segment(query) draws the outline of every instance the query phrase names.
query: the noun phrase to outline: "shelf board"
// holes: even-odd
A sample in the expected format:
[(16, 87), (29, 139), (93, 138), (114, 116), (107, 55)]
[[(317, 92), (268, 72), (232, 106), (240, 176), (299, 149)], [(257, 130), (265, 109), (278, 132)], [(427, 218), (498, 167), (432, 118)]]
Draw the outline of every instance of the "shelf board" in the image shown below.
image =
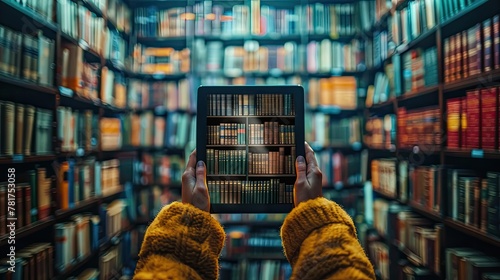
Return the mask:
[(417, 255), (407, 248), (401, 243), (400, 242), (395, 240), (393, 244), (395, 246), (405, 255), (406, 255), (408, 259), (413, 265), (420, 266), (424, 266), (423, 263), (422, 258)]
[(61, 280), (70, 278), (73, 274), (79, 270), (84, 267), (97, 257), (99, 252), (97, 250), (93, 252), (92, 252), (81, 260), (79, 260), (73, 265), (69, 267), (63, 272), (56, 276), (54, 279), (58, 280), (60, 279)]
[(494, 246), (500, 248), (500, 238), (488, 234), (478, 229), (468, 225), (466, 225), (460, 222), (455, 221), (450, 218), (446, 218), (444, 221), (445, 226), (447, 226), (459, 231), (465, 234), (481, 240)]
[(356, 115), (362, 113), (364, 110), (364, 108), (348, 109), (344, 109), (337, 106), (322, 106), (320, 105), (316, 107), (307, 107), (306, 110), (307, 111), (314, 113), (321, 113), (329, 115), (343, 115), (341, 116), (348, 115)]
[(61, 29), (60, 33), (61, 35), (61, 39), (65, 40), (72, 43), (73, 44), (78, 46), (79, 45), (79, 41), (78, 38), (75, 38), (70, 35), (66, 33), (64, 33)]
[[(46, 219), (36, 221), (28, 225), (18, 229), (16, 229), (16, 233), (15, 238), (18, 239), (24, 238), (36, 233), (37, 232), (51, 226), (55, 224), (55, 220), (53, 216), (49, 216), (51, 217), (45, 218)], [(0, 237), (0, 247), (7, 245), (8, 239), (8, 235), (4, 235)]]
[(408, 203), (408, 204), (412, 209), (415, 212), (427, 218), (437, 222), (442, 222), (443, 218), (443, 217), (441, 214), (426, 208), (410, 200)]
[(296, 178), (296, 175), (294, 174), (249, 174), (248, 177), (251, 178), (259, 178), (263, 177), (270, 178)]
[(287, 260), (285, 256), (281, 253), (245, 253), (241, 254), (236, 255), (238, 256), (224, 257), (224, 256), (219, 259), (222, 261), (233, 262), (240, 261), (245, 259), (252, 260), (278, 260), (285, 261)]
[(18, 26), (22, 26), (23, 30), (17, 30), (24, 33), (33, 33), (40, 29), (44, 30), (46, 32), (48, 31), (55, 35), (59, 27), (54, 23), (46, 19), (40, 14), (29, 8), (13, 0), (5, 0), (0, 2), (0, 10), (2, 11), (3, 17), (6, 20), (11, 24)]
[(293, 208), (293, 204), (211, 204), (211, 213), (289, 213)]
[(95, 14), (99, 17), (104, 17), (103, 11), (102, 11), (93, 3), (88, 0), (84, 0), (82, 1), (85, 7), (90, 11)]
[(207, 116), (208, 119), (227, 119), (244, 118), (263, 119), (271, 118), (272, 119), (293, 119), (297, 116), (292, 116), (274, 115), (265, 115), (261, 116), (257, 115), (243, 115), (241, 116)]
[[(401, 54), (407, 52), (407, 51), (415, 49), (415, 47), (420, 47), (425, 44), (427, 46), (431, 46), (436, 45), (436, 37), (435, 35), (437, 31), (438, 27), (437, 25), (422, 34), (420, 34), (420, 35), (409, 42), (398, 46), (396, 49), (397, 53)], [(431, 39), (434, 34), (434, 40), (429, 40)]]
[(67, 219), (73, 215), (82, 213), (82, 211), (93, 207), (97, 206), (100, 202), (98, 197), (92, 197), (75, 205), (75, 207), (70, 209), (58, 210), (55, 211), (55, 216), (56, 222), (61, 222)]
[(186, 47), (187, 43), (187, 37), (185, 36), (179, 36), (177, 37), (137, 37), (137, 43), (152, 47), (172, 47), (176, 49), (181, 49)]
[(500, 159), (500, 151), (496, 150), (495, 151), (491, 150), (473, 149), (446, 149), (444, 152), (445, 156), (464, 158), (490, 159)]
[(219, 221), (224, 227), (235, 226), (240, 226), (261, 227), (275, 227), (277, 228), (282, 226), (283, 222), (284, 221), (279, 221), (259, 220), (240, 220), (238, 221)]
[(383, 198), (390, 200), (397, 200), (397, 195), (395, 194), (391, 194), (386, 192), (382, 190), (373, 189), (373, 192), (377, 194), (377, 195), (382, 197)]
[(79, 153), (75, 151), (67, 152), (61, 152), (57, 154), (57, 157), (61, 159), (62, 158), (83, 158), (94, 155), (97, 155), (98, 151), (94, 150), (92, 151), (84, 151), (83, 154), (79, 154)]
[(39, 155), (29, 156), (19, 155), (14, 157), (10, 156), (4, 156), (0, 157), (0, 164), (7, 164), (26, 163), (30, 163), (43, 162), (52, 161), (56, 159), (56, 155)]
[[(43, 93), (48, 94), (55, 95), (59, 92), (58, 91), (55, 87), (46, 86), (42, 85), (15, 77), (0, 73), (0, 84), (6, 84), (17, 87), (32, 91), (38, 93), (36, 94)], [(27, 98), (28, 98), (32, 97), (30, 93), (23, 92), (22, 94)]]
[(202, 39), (206, 41), (221, 41), (225, 43), (236, 43), (251, 40), (259, 41), (261, 43), (271, 42), (276, 43), (276, 41), (281, 41), (285, 42), (292, 41), (301, 41), (301, 35), (297, 34), (285, 35), (279, 34), (257, 35), (252, 35), (250, 34), (246, 35), (220, 34), (218, 35), (195, 35), (193, 39)]
[(187, 77), (188, 73), (165, 73), (161, 72), (155, 73), (135, 73), (130, 71), (128, 74), (130, 77), (145, 80), (178, 80), (183, 79)]
[(444, 83), (444, 89), (443, 87), (444, 92), (456, 91), (461, 90), (476, 88), (481, 88), (500, 85), (500, 69), (497, 69), (485, 72), (455, 81), (446, 83)]
[(418, 97), (419, 99), (424, 97), (428, 97), (430, 95), (435, 93), (437, 98), (438, 97), (437, 92), (438, 94), (439, 86), (437, 85), (433, 85), (435, 86), (430, 86), (409, 92), (397, 97), (397, 99), (399, 102), (407, 100), (410, 100)]
[[(244, 148), (248, 146), (246, 145), (206, 145), (206, 148), (223, 148), (227, 149), (234, 148)], [(252, 146), (270, 146), (268, 145), (248, 145), (249, 147)], [(280, 146), (282, 145), (278, 145), (276, 146)]]
[[(100, 100), (95, 100), (89, 99), (75, 95), (71, 89), (60, 87), (60, 91), (63, 92), (67, 92), (68, 95), (66, 95), (61, 93), (60, 98), (60, 106), (68, 106), (77, 109), (81, 109), (85, 110), (87, 109), (92, 110), (96, 110), (100, 108), (101, 108), (102, 104), (101, 104)], [(73, 95), (74, 96), (69, 96), (69, 95)]]
[(381, 103), (375, 104), (374, 104), (370, 107), (366, 108), (371, 112), (378, 111), (389, 112), (393, 112), (396, 100), (397, 99), (393, 97), (386, 101)]

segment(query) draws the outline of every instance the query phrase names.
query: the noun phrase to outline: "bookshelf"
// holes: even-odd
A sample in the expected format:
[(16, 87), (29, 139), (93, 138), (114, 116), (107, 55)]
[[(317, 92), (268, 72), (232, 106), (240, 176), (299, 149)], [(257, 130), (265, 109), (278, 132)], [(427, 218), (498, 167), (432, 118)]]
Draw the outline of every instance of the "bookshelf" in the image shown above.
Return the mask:
[[(485, 34), (484, 23), (500, 13), (499, 7), (492, 1), (439, 1), (438, 7), (432, 7), (435, 11), (434, 26), (427, 26), (429, 18), (405, 31), (395, 25), (401, 24), (401, 14), (418, 5), (438, 4), (430, 1), (393, 1), (392, 8), (380, 9), (381, 16), (369, 32), (388, 32), (388, 56), (376, 70), (385, 73), (393, 83), (387, 92), (380, 91), (388, 96), (388, 101), (376, 102), (367, 108), (365, 116), (384, 116), (392, 113), (396, 114), (396, 123), (385, 133), (396, 133), (394, 151), (389, 153), (378, 148), (369, 148), (369, 179), (373, 179), (373, 171), (370, 167), (374, 159), (394, 160), (395, 169), (379, 171), (394, 174), (396, 187), (389, 193), (372, 181), (374, 196), (376, 200), (375, 225), (383, 239), (375, 239), (368, 243), (367, 251), (381, 250), (387, 254), (388, 262), (377, 258), (375, 265), (381, 279), (400, 279), (401, 275), (410, 275), (416, 279), (447, 279), (450, 265), (444, 258), (448, 249), (456, 247), (470, 247), (488, 256), (495, 256), (498, 249), (497, 236), (490, 233), (482, 226), (490, 220), (473, 221), (465, 214), (466, 219), (454, 217), (454, 196), (450, 195), (455, 185), (445, 174), (462, 174), (459, 176), (474, 176), (480, 180), (486, 178), (487, 171), (493, 173), (499, 171), (493, 163), (498, 157), (498, 144), (493, 148), (483, 148), (482, 135), (478, 135), (480, 140), (477, 147), (462, 146), (462, 142), (457, 143), (458, 148), (449, 146), (455, 138), (449, 134), (449, 125), (453, 120), (449, 108), (449, 100), (466, 97), (468, 92), (496, 87), (500, 84), (498, 69), (494, 65), (488, 69), (479, 66), (479, 73), (468, 74), (467, 62), (473, 63), (472, 57), (452, 52), (447, 53), (447, 48), (459, 48), (447, 42), (457, 33), (462, 37), (479, 23), (480, 45), (484, 47)], [(436, 69), (437, 83), (423, 86), (414, 86), (415, 80), (411, 80), (411, 87), (405, 90), (405, 71), (409, 70), (411, 75), (419, 75), (415, 70), (404, 66), (404, 57), (406, 53), (422, 52), (436, 45), (436, 65), (430, 65)], [(406, 224), (407, 230), (415, 230), (414, 224), (429, 228), (428, 237), (414, 237), (419, 242), (435, 245), (433, 255), (441, 260), (429, 259), (424, 263), (425, 253), (409, 249), (393, 235), (386, 236), (384, 232), (401, 230), (401, 226), (394, 224), (402, 221), (402, 215), (410, 215), (411, 219), (419, 219), (411, 225)], [(440, 116), (435, 121), (434, 136), (439, 135), (434, 142), (426, 142), (426, 134), (421, 135), (420, 143), (409, 139), (412, 133), (424, 133), (417, 130), (407, 130), (406, 112), (418, 113), (432, 107), (438, 109)], [(421, 190), (434, 192), (428, 196), (415, 199)], [(435, 182), (425, 182), (417, 176), (433, 176)], [(401, 32), (408, 32), (406, 42), (398, 41), (402, 36)], [(474, 213), (483, 213), (486, 208), (475, 206)], [(449, 56), (457, 63), (448, 67)], [(450, 73), (463, 77), (450, 80)], [(462, 44), (462, 50), (468, 55), (470, 51)], [(487, 61), (484, 57), (479, 57), (480, 63)], [(394, 214), (405, 211), (409, 214)], [(493, 42), (491, 50), (494, 57)], [(455, 44), (461, 43), (457, 38)]]

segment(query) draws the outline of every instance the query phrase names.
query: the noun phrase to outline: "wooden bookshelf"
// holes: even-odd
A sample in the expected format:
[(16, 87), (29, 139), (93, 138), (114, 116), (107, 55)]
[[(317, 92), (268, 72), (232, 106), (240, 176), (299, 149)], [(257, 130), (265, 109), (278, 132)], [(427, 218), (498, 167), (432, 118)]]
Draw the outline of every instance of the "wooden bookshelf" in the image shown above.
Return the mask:
[[(26, 226), (16, 229), (16, 234), (15, 236), (16, 240), (23, 239), (28, 237), (42, 230), (54, 225), (56, 221), (56, 219), (52, 216), (49, 217), (45, 219), (36, 221)], [(2, 247), (8, 245), (8, 235), (2, 235), (4, 236), (0, 236), (0, 247)]]
[(293, 208), (293, 204), (274, 204), (270, 205), (264, 204), (211, 204), (211, 208), (212, 208), (211, 212), (220, 213), (289, 213)]
[(37, 155), (29, 156), (19, 155), (16, 155), (12, 156), (4, 156), (0, 157), (0, 164), (6, 164), (4, 165), (11, 164), (32, 163), (41, 162), (45, 162), (52, 161), (56, 159), (56, 155)]
[(500, 151), (493, 151), (478, 149), (445, 149), (444, 151), (444, 155), (449, 157), (453, 157), (469, 159), (491, 159), (496, 160), (500, 159)]
[[(0, 22), (9, 22), (9, 25), (20, 27), (24, 26), (28, 29), (24, 32), (35, 31), (40, 28), (44, 33), (51, 34), (55, 36), (58, 30), (58, 26), (53, 22), (47, 20), (41, 15), (27, 7), (22, 5), (16, 1), (12, 0), (6, 0), (4, 1), (0, 1), (0, 9), (3, 13), (4, 17)], [(27, 23), (22, 19), (26, 20), (26, 19), (34, 21), (31, 24), (25, 25)]]
[[(0, 84), (7, 85), (18, 88), (24, 90), (23, 94), (25, 98), (30, 98), (31, 95), (38, 94), (38, 95), (43, 94), (56, 95), (59, 91), (54, 87), (40, 85), (36, 83), (0, 73)], [(0, 2), (1, 4), (6, 2)]]
[(421, 215), (431, 220), (438, 222), (442, 222), (444, 216), (439, 213), (428, 209), (412, 201), (409, 201), (408, 204), (410, 206), (412, 210)]
[(449, 227), (459, 231), (463, 233), (467, 236), (469, 236), (483, 241), (491, 245), (496, 247), (500, 247), (500, 238), (488, 234), (474, 227), (466, 225), (460, 222), (454, 220), (450, 218), (445, 218), (444, 220), (444, 224)]
[(99, 256), (99, 250), (94, 250), (96, 251), (92, 252), (87, 256), (77, 262), (73, 265), (69, 267), (63, 272), (55, 276), (54, 280), (61, 280), (70, 278), (72, 276), (78, 271), (90, 264), (93, 260)]

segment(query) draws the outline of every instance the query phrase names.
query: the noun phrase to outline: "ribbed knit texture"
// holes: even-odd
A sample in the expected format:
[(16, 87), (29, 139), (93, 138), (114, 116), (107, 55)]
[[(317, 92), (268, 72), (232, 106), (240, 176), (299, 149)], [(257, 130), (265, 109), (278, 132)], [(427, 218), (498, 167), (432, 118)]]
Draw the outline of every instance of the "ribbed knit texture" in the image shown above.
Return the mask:
[(307, 280), (328, 279), (375, 279), (374, 270), (363, 249), (357, 239), (355, 226), (351, 218), (338, 204), (325, 198), (317, 198), (299, 204), (286, 218), (281, 229), (281, 233), (285, 254), (292, 266), (293, 270), (291, 279)]
[(175, 202), (163, 208), (148, 228), (141, 249), (134, 279), (217, 279), (219, 270), (218, 261), (224, 242), (225, 234), (221, 226), (210, 214), (191, 205)]

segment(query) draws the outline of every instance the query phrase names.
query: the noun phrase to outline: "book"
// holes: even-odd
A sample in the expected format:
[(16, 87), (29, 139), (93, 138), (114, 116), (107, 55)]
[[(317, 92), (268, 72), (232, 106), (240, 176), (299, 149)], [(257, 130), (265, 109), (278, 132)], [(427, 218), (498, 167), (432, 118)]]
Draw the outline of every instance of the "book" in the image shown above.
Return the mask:
[(14, 132), (15, 132), (14, 128), (15, 118), (15, 104), (11, 102), (5, 101), (3, 103), (2, 117), (3, 123), (2, 127), (3, 129), (2, 134), (4, 138), (3, 143), (3, 149), (2, 153), (5, 155), (13, 155), (14, 151), (15, 136)]
[[(302, 99), (303, 89), (297, 86), (278, 87), (274, 86), (260, 86), (248, 87), (200, 87), (198, 92), (197, 147), (197, 158), (205, 162), (207, 166), (207, 184), (213, 186), (212, 201), (212, 211), (217, 212), (217, 205), (226, 204), (289, 204), (290, 187), (293, 183), (295, 176), (295, 158), (303, 152), (301, 145), (303, 136), (303, 109), (297, 102)], [(273, 179), (277, 174), (281, 174), (282, 178), (278, 179)], [(236, 120), (233, 122), (227, 122), (228, 118)], [(287, 91), (286, 95), (278, 91)], [(243, 148), (248, 148), (248, 152), (244, 152)]]

